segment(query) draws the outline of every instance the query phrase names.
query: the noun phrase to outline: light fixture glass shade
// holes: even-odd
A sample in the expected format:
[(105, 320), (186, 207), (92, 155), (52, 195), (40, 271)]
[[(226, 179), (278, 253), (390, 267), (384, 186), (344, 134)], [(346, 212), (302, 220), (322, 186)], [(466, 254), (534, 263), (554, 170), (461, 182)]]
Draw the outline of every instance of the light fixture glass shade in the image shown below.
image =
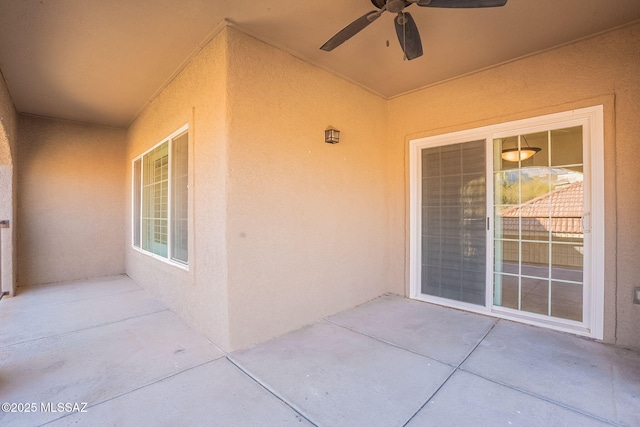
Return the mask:
[(514, 162), (523, 161), (531, 157), (540, 151), (541, 151), (541, 148), (535, 147), (524, 147), (519, 150), (516, 148), (503, 149), (501, 155), (502, 159), (507, 161)]
[(340, 131), (335, 129), (330, 128), (325, 130), (325, 142), (333, 144), (335, 144), (339, 142), (339, 137)]

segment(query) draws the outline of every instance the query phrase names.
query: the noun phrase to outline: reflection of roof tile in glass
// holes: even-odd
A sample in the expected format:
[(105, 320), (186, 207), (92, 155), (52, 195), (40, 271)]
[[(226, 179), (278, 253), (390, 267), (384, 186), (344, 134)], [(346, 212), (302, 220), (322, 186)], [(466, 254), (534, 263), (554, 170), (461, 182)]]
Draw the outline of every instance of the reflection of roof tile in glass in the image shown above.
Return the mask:
[(535, 233), (548, 233), (549, 229), (554, 233), (582, 234), (581, 219), (583, 212), (583, 182), (577, 182), (567, 186), (559, 188), (522, 204), (504, 209), (499, 215), (503, 218), (503, 230), (518, 230), (518, 218), (522, 217), (522, 232), (528, 231)]

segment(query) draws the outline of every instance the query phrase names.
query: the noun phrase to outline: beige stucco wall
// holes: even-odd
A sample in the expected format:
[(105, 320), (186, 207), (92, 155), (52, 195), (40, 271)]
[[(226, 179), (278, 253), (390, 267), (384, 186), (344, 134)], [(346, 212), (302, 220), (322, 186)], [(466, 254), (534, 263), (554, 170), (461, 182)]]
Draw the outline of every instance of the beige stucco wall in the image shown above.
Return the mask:
[(640, 23), (612, 32), (434, 86), (389, 101), (388, 177), (391, 188), (389, 212), (391, 225), (389, 232), (391, 266), (388, 280), (398, 294), (408, 292), (408, 140), (417, 138), (600, 104), (604, 104), (605, 159), (605, 341), (628, 347), (640, 348), (640, 306), (632, 303), (632, 289), (639, 285), (640, 269), (638, 243), (640, 239), (640, 193), (637, 186), (640, 181), (640, 170), (637, 166), (637, 137), (640, 133)]
[(20, 138), (18, 148), (18, 172), (17, 177), (18, 195), (18, 285), (30, 285), (124, 273), (123, 235), (124, 217), (125, 135), (122, 130), (26, 116), (20, 116), (18, 121)]
[(0, 72), (0, 165), (12, 165), (12, 158), (14, 154), (17, 131), (17, 115), (10, 95), (8, 91), (6, 83)]
[[(229, 68), (228, 87), (230, 124), (227, 240), (229, 273), (229, 307), (231, 347), (239, 348), (267, 339), (376, 297), (387, 291), (388, 235), (386, 169), (387, 102), (383, 99), (239, 31), (231, 28), (229, 32)], [(330, 125), (342, 131), (340, 144), (332, 145), (324, 142), (324, 130)]]
[(0, 220), (10, 220), (10, 228), (0, 229), (0, 291), (7, 292), (11, 295), (14, 295), (16, 280), (16, 242), (17, 236), (15, 222), (16, 205), (14, 202), (16, 194), (15, 175), (17, 169), (15, 165), (17, 134), (17, 115), (3, 77), (0, 72)]
[[(196, 329), (227, 351), (229, 347), (227, 308), (227, 264), (225, 239), (226, 221), (227, 128), (226, 97), (227, 60), (226, 29), (215, 37), (155, 99), (132, 124), (127, 131), (126, 184), (124, 188), (127, 202), (124, 213), (127, 217), (125, 244), (127, 274), (147, 289)], [(132, 160), (185, 124), (189, 124), (190, 180), (189, 202), (190, 212), (189, 237), (189, 272), (131, 249), (131, 182)]]

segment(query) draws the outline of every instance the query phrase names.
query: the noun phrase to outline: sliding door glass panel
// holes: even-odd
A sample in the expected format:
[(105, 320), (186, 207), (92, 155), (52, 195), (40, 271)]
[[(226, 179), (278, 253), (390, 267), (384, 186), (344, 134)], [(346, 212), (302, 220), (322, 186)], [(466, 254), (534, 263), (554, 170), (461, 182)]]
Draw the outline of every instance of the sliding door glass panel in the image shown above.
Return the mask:
[(540, 150), (534, 155), (521, 161), (520, 169), (530, 169), (533, 173), (531, 178), (535, 178), (535, 172), (538, 172), (544, 175), (546, 174), (546, 168), (550, 165), (549, 160), (549, 143), (548, 132), (546, 131), (515, 136), (515, 138), (519, 140), (520, 150), (525, 151), (531, 148), (539, 148)]
[(521, 301), (520, 294), (519, 277), (517, 276), (504, 274), (494, 274), (494, 283), (499, 283), (500, 287), (496, 286), (496, 292), (500, 291), (500, 296), (501, 306), (514, 309), (519, 309), (520, 299)]
[[(494, 140), (494, 305), (537, 314), (572, 320), (582, 321), (583, 295), (583, 243), (582, 216), (584, 212), (582, 130), (581, 126), (512, 136)], [(514, 161), (505, 160), (504, 150), (515, 150), (518, 154), (510, 158)]]
[(582, 306), (583, 292), (582, 285), (578, 283), (572, 283), (556, 281), (551, 281), (551, 316), (563, 318), (572, 320), (581, 321), (582, 317), (583, 305)]
[(480, 305), (485, 305), (486, 247), (486, 222), (485, 143), (484, 140), (422, 149), (422, 218), (422, 248), (421, 291), (425, 294)]
[(549, 278), (549, 243), (544, 243), (521, 241), (521, 275), (531, 277), (536, 277)]
[(520, 246), (518, 241), (508, 240), (496, 239), (494, 243), (494, 272), (498, 273), (513, 274), (518, 275), (520, 272)]
[(522, 277), (521, 280), (521, 305), (520, 310), (532, 313), (547, 315), (548, 313), (549, 289), (549, 282), (545, 279)]
[(551, 139), (553, 142), (551, 146), (551, 166), (560, 166), (564, 167), (572, 165), (583, 165), (582, 136), (582, 126), (556, 130), (551, 131)]

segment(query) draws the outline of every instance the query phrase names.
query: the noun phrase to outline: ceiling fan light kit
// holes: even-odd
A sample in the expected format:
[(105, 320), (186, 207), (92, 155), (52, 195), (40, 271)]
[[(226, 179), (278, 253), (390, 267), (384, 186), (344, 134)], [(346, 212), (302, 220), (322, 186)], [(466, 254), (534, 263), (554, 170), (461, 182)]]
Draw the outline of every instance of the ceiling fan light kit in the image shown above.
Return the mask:
[(536, 147), (531, 147), (529, 148), (523, 148), (520, 150), (517, 148), (506, 149), (502, 150), (502, 154), (501, 155), (502, 159), (511, 162), (515, 162), (527, 160), (541, 150), (540, 148)]
[[(502, 150), (501, 154), (501, 158), (506, 161), (513, 162), (523, 161), (530, 158), (542, 150), (538, 147), (531, 147), (526, 139), (526, 138), (523, 134), (522, 138), (527, 146), (520, 146), (518, 149), (517, 142), (515, 148), (507, 148)], [(506, 140), (506, 138), (503, 142), (503, 145)]]
[(385, 11), (397, 14), (394, 23), (397, 36), (406, 59), (411, 60), (423, 55), (422, 44), (417, 26), (412, 16), (404, 9), (415, 3), (420, 7), (455, 8), (474, 8), (501, 7), (506, 4), (508, 0), (412, 0), (408, 1), (400, 0), (370, 0), (377, 9), (369, 12), (357, 19), (337, 33), (322, 46), (321, 50), (330, 51), (341, 45), (381, 16)]

